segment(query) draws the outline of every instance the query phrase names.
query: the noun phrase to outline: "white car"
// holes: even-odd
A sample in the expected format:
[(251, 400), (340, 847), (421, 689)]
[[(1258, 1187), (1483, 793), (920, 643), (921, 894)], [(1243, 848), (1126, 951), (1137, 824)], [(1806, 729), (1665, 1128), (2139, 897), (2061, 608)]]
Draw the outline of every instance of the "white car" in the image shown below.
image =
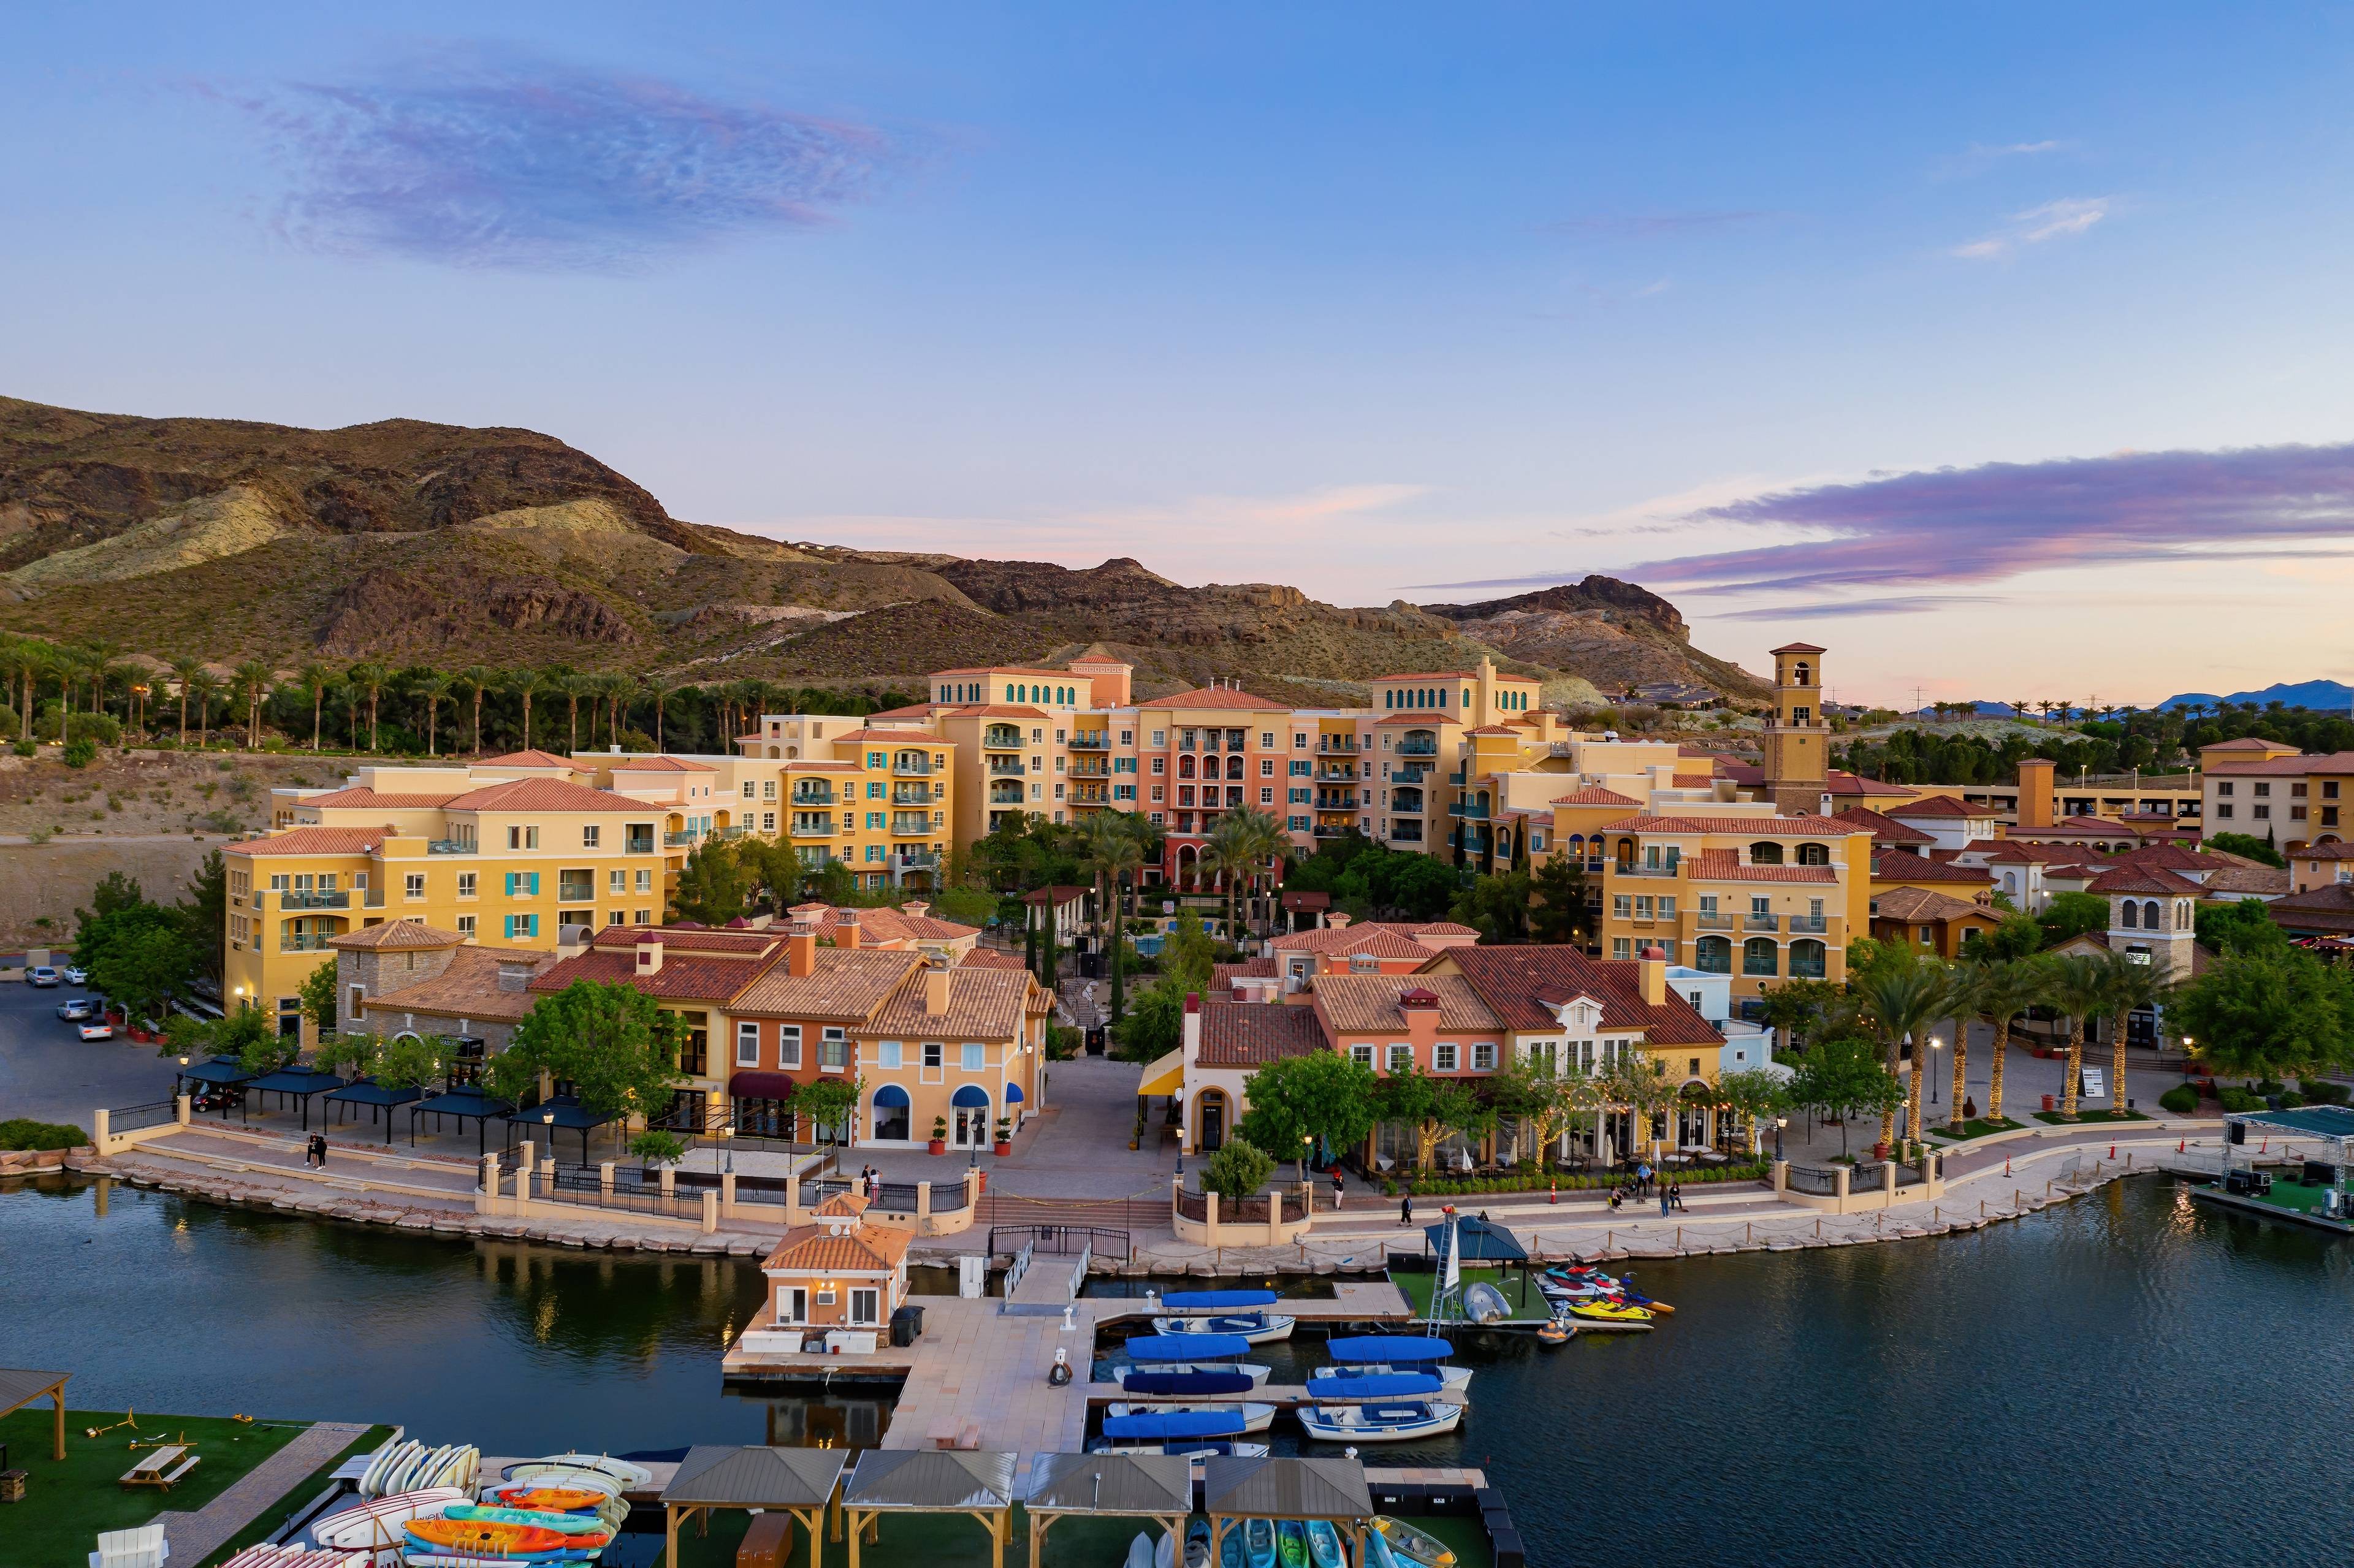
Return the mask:
[(53, 967), (45, 965), (32, 968), (27, 971), (26, 978), (28, 984), (37, 988), (54, 988), (59, 984), (60, 979), (58, 969)]
[(90, 1018), (96, 1011), (90, 1000), (85, 996), (68, 1000), (59, 1003), (56, 1010), (57, 1017), (65, 1022), (78, 1022)]
[(69, 964), (61, 967), (60, 972), (65, 982), (69, 985), (80, 986), (87, 984), (88, 979), (87, 972), (79, 966)]
[(77, 1026), (79, 1036), (85, 1041), (108, 1040), (114, 1036), (113, 1024), (102, 1018), (91, 1018), (80, 1022)]

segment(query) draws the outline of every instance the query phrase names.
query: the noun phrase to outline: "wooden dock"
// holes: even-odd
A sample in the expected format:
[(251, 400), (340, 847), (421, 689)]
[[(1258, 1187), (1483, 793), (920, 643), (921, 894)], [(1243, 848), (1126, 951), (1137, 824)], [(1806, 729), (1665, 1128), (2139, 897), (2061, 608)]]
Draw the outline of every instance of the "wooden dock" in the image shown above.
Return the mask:
[[(1016, 1300), (1011, 1311), (1000, 1298), (911, 1297), (924, 1310), (924, 1330), (914, 1345), (854, 1355), (751, 1352), (733, 1345), (723, 1360), (724, 1376), (735, 1380), (843, 1385), (898, 1382), (900, 1386), (883, 1446), (891, 1448), (954, 1446), (1028, 1453), (1082, 1451), (1091, 1406), (1103, 1399), (1136, 1397), (1090, 1380), (1097, 1334), (1102, 1327), (1138, 1323), (1158, 1308), (1146, 1298), (1082, 1298), (1042, 1311), (1039, 1302)], [(1411, 1316), (1405, 1295), (1385, 1280), (1337, 1280), (1333, 1298), (1282, 1301), (1277, 1308), (1310, 1324), (1400, 1322)], [(1058, 1388), (1048, 1382), (1058, 1351), (1064, 1352), (1073, 1381)], [(1271, 1392), (1254, 1392), (1240, 1398), (1278, 1404)], [(1296, 1402), (1304, 1402), (1305, 1389), (1287, 1389)]]

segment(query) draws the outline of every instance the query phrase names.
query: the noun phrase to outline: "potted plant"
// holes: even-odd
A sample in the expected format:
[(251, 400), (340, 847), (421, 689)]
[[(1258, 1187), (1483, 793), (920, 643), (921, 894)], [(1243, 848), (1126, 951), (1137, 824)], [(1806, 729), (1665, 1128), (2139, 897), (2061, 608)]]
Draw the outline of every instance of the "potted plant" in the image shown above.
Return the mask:
[(933, 1155), (943, 1155), (947, 1148), (948, 1124), (944, 1116), (936, 1116), (927, 1151)]
[(993, 1153), (1000, 1157), (1010, 1155), (1012, 1151), (1012, 1126), (1010, 1117), (1000, 1117), (996, 1121), (994, 1136)]

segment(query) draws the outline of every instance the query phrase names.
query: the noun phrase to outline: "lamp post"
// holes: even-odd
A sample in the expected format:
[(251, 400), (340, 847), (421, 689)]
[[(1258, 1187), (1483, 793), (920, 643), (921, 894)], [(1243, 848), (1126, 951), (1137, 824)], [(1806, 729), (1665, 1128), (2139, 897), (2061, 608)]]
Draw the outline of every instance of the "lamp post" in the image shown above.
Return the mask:
[(1776, 1133), (1775, 1148), (1775, 1158), (1777, 1163), (1784, 1160), (1783, 1133), (1788, 1119), (1787, 1116), (1777, 1116), (1776, 1119)]
[(1939, 1090), (1939, 1076), (1936, 1065), (1938, 1054), (1942, 1050), (1942, 1041), (1934, 1035), (1930, 1043), (1932, 1056), (1930, 1075), (1931, 1099), (1933, 1104), (1941, 1104)]
[(732, 1140), (734, 1129), (732, 1123), (723, 1123), (719, 1129), (725, 1153), (725, 1172), (729, 1175), (733, 1174), (732, 1155)]
[(552, 1167), (555, 1163), (555, 1150), (553, 1141), (553, 1126), (556, 1113), (551, 1106), (543, 1109), (541, 1119), (546, 1129), (549, 1147), (549, 1160)]

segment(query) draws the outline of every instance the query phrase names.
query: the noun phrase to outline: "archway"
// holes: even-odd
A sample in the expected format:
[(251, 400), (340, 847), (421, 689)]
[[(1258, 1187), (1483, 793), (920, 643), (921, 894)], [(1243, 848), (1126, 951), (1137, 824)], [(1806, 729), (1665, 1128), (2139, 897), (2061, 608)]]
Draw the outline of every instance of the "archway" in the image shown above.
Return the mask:
[(911, 1137), (911, 1110), (909, 1097), (906, 1089), (898, 1085), (885, 1084), (876, 1088), (872, 1098), (872, 1121), (873, 1136), (875, 1140), (907, 1141)]
[(985, 1090), (974, 1086), (967, 1085), (957, 1089), (952, 1097), (951, 1145), (957, 1148), (978, 1148), (986, 1146), (991, 1142), (990, 1099)]

